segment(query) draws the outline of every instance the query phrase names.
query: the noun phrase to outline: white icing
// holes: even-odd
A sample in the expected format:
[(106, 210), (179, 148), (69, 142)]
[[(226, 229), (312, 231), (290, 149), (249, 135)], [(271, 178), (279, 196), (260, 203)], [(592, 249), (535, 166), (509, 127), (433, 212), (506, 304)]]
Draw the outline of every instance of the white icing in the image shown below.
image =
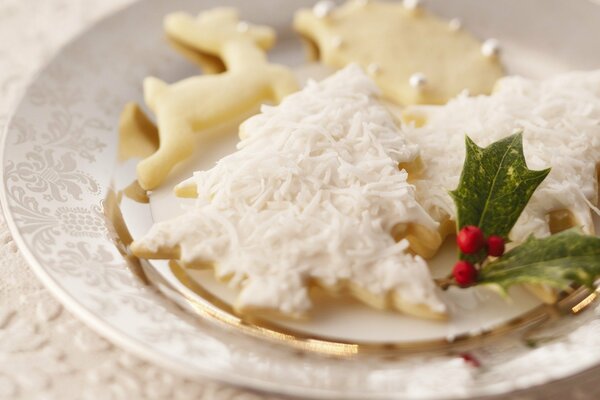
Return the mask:
[(446, 310), (424, 260), (407, 252), (408, 242), (396, 243), (390, 235), (391, 228), (398, 223), (416, 222), (435, 230), (437, 225), (415, 200), (414, 188), (408, 184), (406, 172), (398, 169), (399, 162), (411, 162), (417, 154), (417, 147), (406, 145), (386, 108), (376, 100), (377, 88), (358, 66), (352, 65), (320, 83), (310, 82), (304, 90), (288, 97), (277, 107), (264, 106), (260, 114), (246, 121), (240, 128), (242, 139), (236, 152), (222, 159), (210, 170), (196, 172), (190, 181), (197, 185), (199, 196), (194, 206), (181, 217), (155, 225), (138, 243), (151, 251), (180, 245), (182, 262), (214, 261), (216, 274), (221, 277), (231, 277), (230, 283), (241, 289), (237, 304), (243, 307), (258, 307), (278, 310), (286, 314), (300, 314), (312, 307), (307, 288), (313, 279), (328, 285), (349, 282), (373, 294), (393, 293), (409, 303), (424, 305), (438, 312)]
[(427, 124), (420, 128), (405, 126), (403, 130), (409, 142), (418, 144), (425, 169), (423, 178), (415, 182), (419, 200), (433, 216), (438, 208), (454, 218), (455, 210), (447, 191), (457, 187), (465, 155), (464, 136), (468, 135), (480, 146), (485, 146), (519, 130), (523, 130), (524, 152), (529, 168), (537, 170), (552, 167), (552, 171), (534, 194), (529, 204), (511, 233), (512, 239), (518, 242), (524, 240), (531, 232), (538, 236), (549, 235), (547, 212), (557, 209), (570, 209), (586, 231), (592, 232), (593, 226), (590, 210), (592, 204), (597, 204), (597, 180), (595, 168), (600, 159), (600, 71), (570, 73), (540, 82), (514, 77), (505, 78), (500, 81), (497, 91), (491, 96), (468, 97), (464, 95), (451, 101), (445, 106), (422, 106), (409, 108), (406, 113), (426, 116)]

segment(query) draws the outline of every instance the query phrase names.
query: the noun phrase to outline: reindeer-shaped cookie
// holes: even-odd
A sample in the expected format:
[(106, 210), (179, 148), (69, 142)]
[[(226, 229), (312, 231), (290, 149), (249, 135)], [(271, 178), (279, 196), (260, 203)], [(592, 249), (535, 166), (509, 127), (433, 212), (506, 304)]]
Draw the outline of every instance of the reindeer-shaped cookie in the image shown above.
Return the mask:
[(283, 66), (269, 63), (265, 53), (275, 42), (275, 32), (266, 26), (256, 26), (239, 21), (237, 10), (230, 8), (217, 8), (194, 17), (185, 13), (176, 13), (168, 15), (165, 20), (165, 29), (168, 36), (189, 47), (222, 59), (227, 70), (221, 74), (194, 76), (170, 85), (154, 77), (147, 78), (144, 82), (144, 95), (146, 103), (156, 116), (159, 134), (159, 147), (156, 152), (139, 163), (137, 168), (138, 180), (143, 189), (149, 190), (158, 187), (177, 163), (186, 159), (194, 152), (195, 134), (247, 112), (262, 102), (278, 102), (286, 95), (298, 89), (296, 79), (290, 70)]

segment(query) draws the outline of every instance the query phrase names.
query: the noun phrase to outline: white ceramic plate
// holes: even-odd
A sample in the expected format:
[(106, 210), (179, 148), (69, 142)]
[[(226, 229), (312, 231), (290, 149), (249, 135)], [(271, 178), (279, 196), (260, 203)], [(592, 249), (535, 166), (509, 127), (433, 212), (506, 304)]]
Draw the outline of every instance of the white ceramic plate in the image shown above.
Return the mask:
[[(2, 201), (9, 226), (22, 251), (40, 278), (69, 309), (111, 340), (148, 359), (192, 377), (208, 377), (253, 388), (308, 397), (347, 398), (447, 398), (489, 395), (536, 385), (573, 374), (600, 362), (600, 337), (595, 333), (600, 324), (594, 304), (573, 318), (567, 312), (557, 316), (542, 308), (527, 292), (513, 292), (513, 303), (505, 303), (490, 293), (473, 290), (447, 293), (456, 313), (450, 323), (435, 323), (371, 310), (353, 303), (334, 301), (320, 308), (310, 323), (241, 320), (227, 308), (232, 294), (206, 276), (183, 276), (166, 263), (143, 264), (126, 255), (123, 223), (134, 238), (144, 233), (152, 223), (178, 213), (170, 187), (195, 169), (210, 167), (214, 161), (231, 150), (236, 138), (233, 133), (205, 147), (196, 160), (180, 166), (163, 188), (150, 196), (150, 204), (135, 202), (120, 192), (134, 180), (135, 159), (120, 165), (116, 160), (118, 116), (126, 101), (141, 101), (141, 80), (151, 74), (171, 82), (198, 72), (174, 51), (163, 38), (161, 21), (163, 14), (181, 9), (193, 12), (219, 5), (222, 1), (147, 1), (139, 3), (101, 22), (64, 49), (38, 76), (25, 96), (6, 132), (3, 160), (4, 186)], [(588, 69), (600, 66), (600, 7), (588, 1), (534, 0), (524, 1), (430, 0), (426, 5), (441, 16), (462, 18), (466, 28), (483, 38), (496, 37), (504, 44), (504, 59), (511, 72), (539, 78), (570, 69)], [(240, 8), (244, 18), (277, 28), (279, 44), (270, 55), (272, 60), (293, 66), (306, 75), (300, 42), (289, 27), (294, 10), (313, 3), (307, 0), (281, 1), (227, 2)], [(476, 369), (459, 355), (469, 350), (484, 366)], [(568, 299), (560, 308), (566, 310), (581, 299)], [(442, 270), (450, 255), (436, 259)]]

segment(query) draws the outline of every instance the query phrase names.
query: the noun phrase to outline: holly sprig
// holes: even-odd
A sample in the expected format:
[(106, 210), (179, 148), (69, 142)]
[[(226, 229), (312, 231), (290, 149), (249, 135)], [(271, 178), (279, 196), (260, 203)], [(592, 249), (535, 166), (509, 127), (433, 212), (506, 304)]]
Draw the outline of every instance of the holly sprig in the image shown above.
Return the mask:
[(504, 293), (510, 286), (521, 283), (542, 284), (559, 289), (564, 289), (572, 283), (591, 286), (600, 275), (600, 238), (584, 234), (578, 229), (573, 229), (542, 239), (530, 238), (504, 255), (504, 248), (509, 234), (534, 192), (551, 170), (534, 171), (528, 168), (523, 154), (522, 133), (517, 133), (494, 143), (483, 149), (466, 136), (466, 157), (459, 184), (456, 190), (450, 192), (457, 208), (457, 243), (460, 250), (459, 259), (453, 270), (452, 283), (465, 287), (475, 285), (493, 285)]

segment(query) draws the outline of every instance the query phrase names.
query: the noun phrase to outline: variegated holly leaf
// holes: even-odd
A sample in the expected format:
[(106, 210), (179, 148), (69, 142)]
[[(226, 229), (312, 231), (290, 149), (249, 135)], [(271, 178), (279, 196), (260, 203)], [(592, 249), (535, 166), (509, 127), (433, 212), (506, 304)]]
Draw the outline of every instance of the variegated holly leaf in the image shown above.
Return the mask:
[(509, 233), (527, 204), (534, 191), (549, 173), (550, 169), (536, 171), (528, 169), (523, 152), (522, 139), (522, 133), (518, 133), (496, 142), (485, 148), (478, 147), (470, 138), (466, 136), (466, 157), (458, 188), (450, 193), (455, 203), (457, 211), (457, 226), (458, 230), (467, 225), (474, 225), (482, 229), (485, 235), (497, 235), (507, 239)]
[(505, 292), (510, 286), (517, 284), (544, 284), (559, 289), (565, 289), (573, 283), (592, 287), (595, 280), (600, 277), (600, 237), (582, 234), (579, 229), (574, 228), (542, 239), (538, 239), (531, 237), (526, 241), (505, 254), (500, 258), (484, 266), (478, 276), (478, 284), (495, 285)]

